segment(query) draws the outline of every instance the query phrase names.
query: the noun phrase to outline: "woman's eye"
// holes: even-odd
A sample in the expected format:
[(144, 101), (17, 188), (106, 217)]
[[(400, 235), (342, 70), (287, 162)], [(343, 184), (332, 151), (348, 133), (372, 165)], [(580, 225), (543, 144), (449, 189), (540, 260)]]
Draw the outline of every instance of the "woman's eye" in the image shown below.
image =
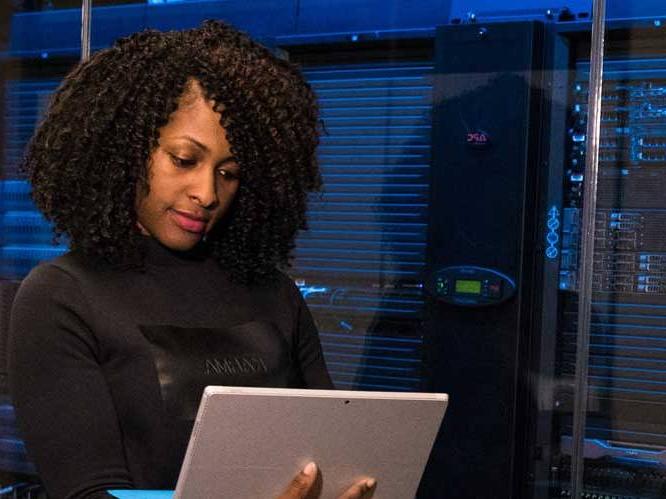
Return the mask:
[(221, 177), (227, 180), (236, 180), (240, 178), (240, 174), (237, 172), (231, 170), (225, 169), (219, 169), (218, 171)]
[(182, 168), (188, 168), (194, 166), (196, 163), (196, 159), (188, 158), (181, 157), (173, 154), (169, 154), (171, 160), (177, 167)]

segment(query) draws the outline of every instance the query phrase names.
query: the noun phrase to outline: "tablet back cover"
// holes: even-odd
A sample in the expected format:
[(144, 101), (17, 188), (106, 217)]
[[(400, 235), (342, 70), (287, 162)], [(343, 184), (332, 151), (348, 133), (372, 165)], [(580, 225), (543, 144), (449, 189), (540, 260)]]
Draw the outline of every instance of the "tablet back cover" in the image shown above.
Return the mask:
[(310, 461), (317, 462), (322, 478), (322, 498), (335, 498), (362, 476), (375, 477), (379, 483), (373, 497), (383, 499), (406, 499), (414, 496), (447, 405), (447, 395), (433, 394), (222, 387), (208, 387), (204, 394), (173, 499), (250, 498), (265, 499), (279, 495), (295, 475)]

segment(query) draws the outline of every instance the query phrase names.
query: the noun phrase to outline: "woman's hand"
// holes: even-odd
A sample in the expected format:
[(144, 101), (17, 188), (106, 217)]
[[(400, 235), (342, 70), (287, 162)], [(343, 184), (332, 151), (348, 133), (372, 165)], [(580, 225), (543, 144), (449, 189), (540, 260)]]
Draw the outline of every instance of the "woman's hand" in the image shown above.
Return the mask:
[[(318, 478), (318, 471), (315, 463), (309, 463), (291, 482), (283, 493), (276, 499), (314, 499), (318, 498), (321, 490), (321, 482)], [(371, 478), (367, 478), (358, 481), (346, 490), (338, 499), (369, 499), (373, 495), (376, 485), (376, 481)]]

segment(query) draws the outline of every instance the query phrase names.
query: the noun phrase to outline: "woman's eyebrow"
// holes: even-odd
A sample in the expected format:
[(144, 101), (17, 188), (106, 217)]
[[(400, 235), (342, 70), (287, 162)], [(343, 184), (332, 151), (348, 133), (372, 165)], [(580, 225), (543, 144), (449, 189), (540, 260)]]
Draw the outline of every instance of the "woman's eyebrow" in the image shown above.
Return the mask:
[(238, 163), (235, 157), (233, 156), (228, 156), (217, 163), (220, 165), (230, 164), (239, 167)]
[(174, 138), (179, 139), (183, 139), (187, 140), (192, 143), (200, 149), (205, 152), (210, 152), (210, 149), (204, 144), (200, 142), (192, 137), (188, 135), (182, 135)]
[[(204, 144), (200, 142), (194, 138), (188, 135), (178, 136), (173, 138), (178, 139), (184, 139), (190, 142), (204, 152), (209, 153), (210, 149)], [(236, 158), (232, 155), (230, 155), (219, 161), (219, 164), (222, 164), (230, 162), (235, 162)]]
[[(192, 136), (188, 135), (182, 135), (173, 138), (178, 139), (184, 139), (190, 142), (196, 146), (204, 152), (210, 152), (210, 148), (207, 145), (200, 142)], [(219, 164), (222, 164), (236, 161), (236, 158), (230, 154), (230, 155), (223, 159), (219, 161)]]

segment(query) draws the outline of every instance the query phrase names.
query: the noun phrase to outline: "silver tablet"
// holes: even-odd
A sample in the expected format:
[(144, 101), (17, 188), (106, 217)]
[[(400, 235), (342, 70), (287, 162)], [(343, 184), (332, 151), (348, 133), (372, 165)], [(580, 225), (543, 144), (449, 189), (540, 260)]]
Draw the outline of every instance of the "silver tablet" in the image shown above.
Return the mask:
[(362, 476), (376, 477), (378, 483), (374, 497), (381, 499), (406, 499), (414, 497), (447, 405), (447, 394), (222, 387), (207, 387), (204, 392), (173, 499), (257, 498), (264, 499), (278, 496), (295, 475), (310, 461), (317, 462), (322, 478), (322, 499), (335, 498)]

